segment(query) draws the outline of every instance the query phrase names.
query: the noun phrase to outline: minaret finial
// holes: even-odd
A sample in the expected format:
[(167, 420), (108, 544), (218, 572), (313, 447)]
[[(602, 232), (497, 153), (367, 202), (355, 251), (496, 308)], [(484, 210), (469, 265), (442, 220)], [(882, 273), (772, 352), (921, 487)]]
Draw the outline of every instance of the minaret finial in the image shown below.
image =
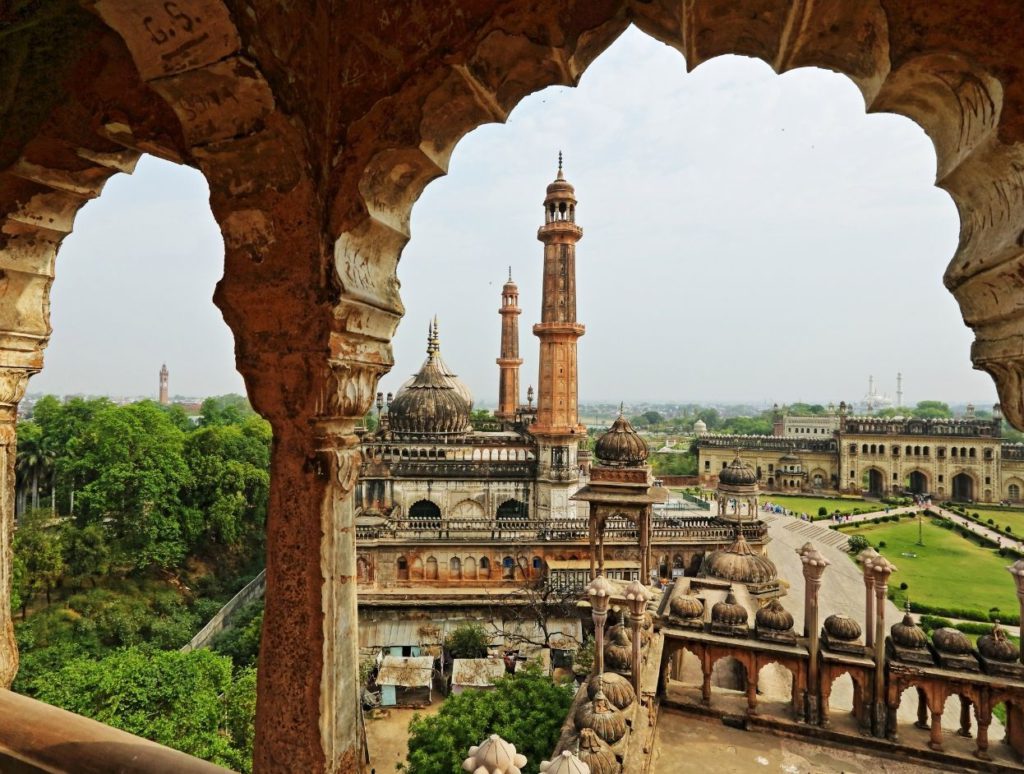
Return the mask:
[(563, 171), (563, 157), (562, 152), (563, 151), (559, 150), (558, 155), (558, 163), (557, 180), (564, 180)]
[(624, 413), (624, 402), (620, 401), (619, 414), (619, 418), (623, 417)]
[(508, 269), (508, 281), (511, 282), (512, 280), (512, 275), (511, 266), (509, 266)]
[(437, 318), (435, 314), (433, 321), (428, 323), (428, 331), (427, 354), (432, 358), (439, 350), (439, 340)]

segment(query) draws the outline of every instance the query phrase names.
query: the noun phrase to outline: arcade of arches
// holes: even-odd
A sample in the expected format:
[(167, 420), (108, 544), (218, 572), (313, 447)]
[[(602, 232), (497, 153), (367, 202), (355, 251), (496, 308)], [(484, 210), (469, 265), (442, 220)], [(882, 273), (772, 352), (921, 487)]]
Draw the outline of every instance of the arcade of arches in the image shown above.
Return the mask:
[(428, 182), (443, 173), (457, 139), (482, 123), (502, 121), (525, 95), (551, 84), (570, 84), (631, 23), (683, 53), (688, 68), (726, 52), (762, 58), (778, 71), (817, 65), (847, 74), (863, 92), (868, 109), (903, 113), (919, 123), (936, 144), (938, 184), (953, 196), (961, 217), (960, 244), (944, 276), (976, 338), (970, 357), (996, 379), (1004, 412), (1013, 425), (1024, 426), (1024, 291), (1020, 280), (1024, 251), (1024, 53), (1024, 18), (1011, 0), (866, 0), (706, 0), (598, 0), (541, 4), (447, 0), (431, 4), (370, 2), (353, 9), (315, 0), (299, 8), (256, 0), (99, 0), (7, 5), (0, 13), (0, 388), (3, 485), (0, 538), (0, 685), (9, 683), (18, 665), (6, 595), (10, 583), (15, 415), (29, 376), (39, 370), (49, 332), (48, 299), (57, 250), (79, 210), (113, 173), (130, 172), (142, 152), (198, 167), (210, 182), (211, 206), (225, 241), (225, 268), (214, 298), (235, 335), (237, 364), (253, 404), (274, 426), (272, 487), (268, 521), (267, 600), (260, 663), (255, 766), (260, 772), (357, 770), (355, 553), (352, 498), (359, 462), (354, 426), (373, 403), (377, 379), (392, 366), (390, 339), (403, 313), (394, 270), (409, 233), (410, 209)]

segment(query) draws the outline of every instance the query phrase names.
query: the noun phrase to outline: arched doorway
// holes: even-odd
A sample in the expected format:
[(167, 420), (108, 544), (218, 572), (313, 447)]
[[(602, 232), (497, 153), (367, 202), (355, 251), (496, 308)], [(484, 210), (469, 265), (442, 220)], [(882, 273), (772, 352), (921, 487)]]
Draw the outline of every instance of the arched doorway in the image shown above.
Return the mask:
[(954, 500), (969, 502), (974, 500), (974, 482), (972, 477), (966, 473), (959, 473), (952, 478), (952, 496)]
[(872, 468), (864, 473), (864, 488), (868, 494), (874, 497), (880, 497), (884, 494), (885, 488), (884, 477), (881, 471), (875, 468)]
[(908, 490), (914, 494), (924, 494), (928, 492), (928, 486), (927, 477), (923, 472), (914, 470), (908, 475)]
[(510, 528), (524, 525), (527, 519), (527, 505), (519, 500), (511, 499), (502, 503), (498, 508), (496, 512), (496, 517), (499, 527), (503, 527)]
[(411, 506), (408, 513), (409, 519), (417, 526), (428, 528), (439, 529), (441, 520), (441, 511), (439, 506), (435, 503), (429, 500), (420, 500)]

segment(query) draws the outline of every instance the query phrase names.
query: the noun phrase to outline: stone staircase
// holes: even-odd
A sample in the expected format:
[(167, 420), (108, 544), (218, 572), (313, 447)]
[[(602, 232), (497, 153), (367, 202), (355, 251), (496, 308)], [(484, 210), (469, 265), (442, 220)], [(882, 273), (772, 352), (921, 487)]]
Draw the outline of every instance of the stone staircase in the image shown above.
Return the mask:
[(844, 552), (848, 550), (848, 536), (838, 531), (827, 528), (813, 522), (808, 522), (793, 518), (770, 514), (766, 514), (761, 518), (766, 524), (771, 525), (780, 520), (787, 522), (782, 528), (794, 533), (809, 541), (821, 543)]

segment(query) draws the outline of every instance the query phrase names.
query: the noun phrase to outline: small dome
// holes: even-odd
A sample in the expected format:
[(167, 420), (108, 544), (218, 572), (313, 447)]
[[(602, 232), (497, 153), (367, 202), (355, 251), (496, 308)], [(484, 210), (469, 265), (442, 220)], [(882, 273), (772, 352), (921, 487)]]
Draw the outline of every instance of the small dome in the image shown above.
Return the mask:
[(897, 644), (905, 648), (912, 649), (921, 649), (926, 647), (928, 643), (928, 639), (927, 635), (921, 627), (915, 623), (908, 609), (901, 622), (893, 625), (890, 630), (893, 641)]
[[(564, 750), (561, 754), (549, 761), (541, 761), (539, 768), (540, 774), (592, 774), (589, 766), (581, 761), (578, 757), (574, 755), (568, 750)], [(510, 771), (506, 774), (514, 774), (514, 772)]]
[(730, 464), (719, 472), (718, 477), (719, 483), (731, 486), (749, 486), (757, 483), (757, 476), (753, 467), (742, 461), (738, 454)]
[(622, 414), (620, 408), (620, 414), (606, 433), (599, 437), (595, 445), (594, 453), (601, 464), (625, 466), (634, 466), (642, 464), (648, 458), (649, 448), (647, 444), (635, 431), (629, 422)]
[(754, 552), (744, 538), (741, 531), (737, 530), (737, 534), (733, 544), (724, 549), (717, 550), (707, 555), (702, 566), (701, 575), (739, 583), (752, 584), (759, 584), (777, 580), (777, 570), (773, 562), (765, 556)]
[(577, 712), (574, 720), (578, 730), (590, 728), (604, 741), (609, 744), (614, 744), (624, 736), (626, 731), (626, 720), (624, 715), (618, 710), (613, 707), (603, 693), (599, 691), (592, 700), (581, 705)]
[(746, 625), (748, 621), (748, 613), (746, 609), (738, 603), (732, 591), (730, 591), (724, 601), (720, 601), (714, 604), (712, 608), (712, 622), (727, 625)]
[(621, 675), (611, 672), (606, 672), (600, 675), (594, 675), (589, 679), (587, 684), (588, 696), (592, 701), (599, 692), (604, 693), (610, 703), (618, 709), (624, 709), (630, 706), (635, 700), (635, 693), (629, 680)]
[(682, 594), (673, 597), (670, 602), (670, 610), (671, 614), (682, 619), (694, 619), (702, 617), (704, 613), (704, 605), (702, 601), (696, 597), (690, 595)]
[(496, 734), (492, 735), (478, 746), (469, 747), (469, 757), (463, 763), (463, 768), (467, 771), (502, 771), (508, 774), (517, 774), (528, 764), (524, 755), (517, 753), (515, 746), (507, 742)]
[(459, 435), (471, 431), (469, 416), (471, 409), (471, 397), (468, 401), (459, 388), (460, 382), (447, 375), (439, 354), (433, 329), (428, 339), (427, 358), (420, 370), (408, 383), (401, 388), (390, 404), (388, 416), (390, 429), (397, 434), (430, 435)]
[(698, 434), (706, 433), (708, 429), (706, 424), (703, 420), (699, 419), (693, 424), (693, 433)]
[(833, 614), (826, 618), (823, 625), (826, 632), (830, 637), (838, 641), (851, 642), (856, 641), (861, 635), (861, 628), (858, 622), (849, 616), (842, 614)]
[(1010, 641), (1000, 625), (996, 622), (991, 633), (979, 637), (977, 644), (979, 652), (986, 658), (995, 661), (1013, 662), (1019, 658), (1020, 654), (1019, 648)]
[(973, 648), (971, 643), (964, 633), (954, 628), (948, 627), (942, 627), (932, 632), (932, 641), (936, 649), (941, 652), (956, 655), (965, 655), (970, 654)]
[(605, 665), (612, 670), (621, 671), (627, 671), (631, 668), (632, 660), (632, 648), (631, 639), (622, 626), (611, 627), (608, 633), (608, 640), (605, 645)]
[(771, 600), (768, 604), (757, 611), (755, 615), (756, 628), (779, 632), (786, 632), (792, 629), (794, 622), (794, 616), (786, 610), (777, 598)]
[(615, 754), (609, 746), (590, 728), (586, 728), (580, 731), (578, 758), (589, 767), (591, 774), (618, 774), (620, 768)]

